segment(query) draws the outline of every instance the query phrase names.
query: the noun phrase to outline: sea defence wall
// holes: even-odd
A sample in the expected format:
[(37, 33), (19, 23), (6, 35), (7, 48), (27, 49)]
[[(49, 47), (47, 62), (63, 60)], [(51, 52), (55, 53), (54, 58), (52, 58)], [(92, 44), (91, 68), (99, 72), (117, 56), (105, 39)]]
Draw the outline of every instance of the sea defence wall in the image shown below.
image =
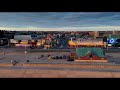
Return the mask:
[[(20, 65), (23, 67), (27, 67), (25, 68), (30, 67), (44, 67), (51, 70), (53, 69), (57, 70), (58, 69), (64, 69), (68, 68), (75, 69), (107, 69), (111, 70), (109, 69), (113, 70), (114, 69), (115, 70), (120, 69), (120, 65), (92, 65), (88, 64), (90, 65), (80, 64), (48, 64), (34, 63), (24, 63)], [(0, 63), (0, 67), (12, 67), (13, 65), (14, 64), (8, 63)]]
[(11, 63), (0, 63), (0, 66), (4, 66), (9, 67), (14, 65)]
[(74, 61), (81, 62), (99, 62), (104, 63), (108, 62), (108, 60), (76, 60)]
[(23, 67), (45, 67), (56, 68), (54, 67), (59, 68), (75, 68), (88, 69), (88, 68), (91, 69), (120, 69), (120, 66), (118, 65), (89, 65), (75, 64), (47, 64), (33, 63), (25, 63), (24, 62)]

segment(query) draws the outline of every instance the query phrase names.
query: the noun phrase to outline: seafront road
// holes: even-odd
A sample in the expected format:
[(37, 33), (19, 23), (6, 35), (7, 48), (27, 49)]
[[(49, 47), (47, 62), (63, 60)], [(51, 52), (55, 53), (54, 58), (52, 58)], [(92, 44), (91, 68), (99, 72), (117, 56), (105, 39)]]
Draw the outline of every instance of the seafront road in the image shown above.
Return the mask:
[(82, 68), (78, 65), (75, 65), (73, 66), (65, 64), (63, 65), (57, 64), (59, 65), (49, 64), (42, 64), (44, 65), (40, 64), (42, 65), (38, 67), (39, 66), (19, 66), (19, 65), (8, 67), (0, 67), (0, 78), (120, 78), (120, 70), (119, 68), (115, 70), (116, 69), (100, 68), (102, 69), (89, 68), (85, 67), (87, 68)]

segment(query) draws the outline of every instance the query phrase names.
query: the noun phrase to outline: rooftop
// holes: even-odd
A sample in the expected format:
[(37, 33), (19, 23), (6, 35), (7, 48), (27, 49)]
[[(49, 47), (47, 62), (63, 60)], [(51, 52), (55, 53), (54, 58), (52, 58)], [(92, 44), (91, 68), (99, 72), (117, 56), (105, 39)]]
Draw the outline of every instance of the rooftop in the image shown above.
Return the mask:
[(76, 48), (76, 50), (71, 50), (71, 52), (75, 53), (76, 51), (77, 56), (79, 56), (83, 57), (90, 53), (91, 52), (100, 57), (105, 57), (103, 50), (101, 48), (93, 47), (82, 47), (80, 48)]

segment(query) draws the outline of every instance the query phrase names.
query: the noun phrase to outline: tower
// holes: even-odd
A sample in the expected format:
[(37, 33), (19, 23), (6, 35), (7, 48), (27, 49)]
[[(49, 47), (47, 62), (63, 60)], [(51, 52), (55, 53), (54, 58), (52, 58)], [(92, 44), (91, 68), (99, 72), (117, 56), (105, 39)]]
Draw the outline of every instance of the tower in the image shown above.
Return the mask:
[(115, 34), (115, 31), (113, 31), (112, 34)]
[(94, 31), (94, 38), (95, 40), (97, 36), (98, 37), (99, 36), (99, 32), (98, 31)]

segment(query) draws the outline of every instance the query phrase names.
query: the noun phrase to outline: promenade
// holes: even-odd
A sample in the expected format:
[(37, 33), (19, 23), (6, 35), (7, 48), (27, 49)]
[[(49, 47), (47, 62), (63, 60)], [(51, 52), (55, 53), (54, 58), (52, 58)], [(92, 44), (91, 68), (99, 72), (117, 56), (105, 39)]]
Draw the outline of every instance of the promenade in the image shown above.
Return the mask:
[[(49, 55), (54, 56), (58, 55), (56, 56), (68, 55), (71, 53), (67, 52), (29, 52), (26, 54), (24, 53), (24, 49), (12, 49), (12, 48), (7, 49), (1, 48), (0, 59), (0, 64), (11, 63), (11, 60), (15, 60), (18, 61), (18, 64), (14, 66), (0, 66), (0, 78), (120, 78), (120, 58), (120, 53), (106, 53), (106, 55), (108, 59), (108, 63), (92, 63), (93, 65), (85, 63), (74, 62), (70, 62), (64, 59), (58, 60), (60, 59), (54, 60), (49, 60), (47, 56)], [(30, 66), (28, 64), (30, 63), (35, 64), (33, 63), (42, 64), (38, 67)], [(22, 66), (20, 65), (24, 65), (24, 63), (27, 63), (28, 66)], [(115, 62), (116, 65), (111, 67), (111, 66), (108, 65), (113, 65), (114, 63), (112, 62)], [(41, 55), (44, 55), (44, 58), (40, 58)], [(30, 62), (28, 63), (25, 61), (29, 60)], [(18, 51), (21, 50), (21, 52)], [(63, 63), (65, 65), (62, 65)], [(95, 68), (94, 70), (92, 69)], [(5, 51), (5, 55), (4, 53)], [(59, 65), (60, 63), (61, 65)]]
[(0, 69), (0, 78), (120, 78), (120, 72), (103, 72), (93, 71), (95, 72), (91, 71), (93, 72), (89, 71), (79, 71), (63, 70), (40, 70), (26, 69), (22, 69), (18, 70), (17, 68), (17, 70), (13, 69)]

